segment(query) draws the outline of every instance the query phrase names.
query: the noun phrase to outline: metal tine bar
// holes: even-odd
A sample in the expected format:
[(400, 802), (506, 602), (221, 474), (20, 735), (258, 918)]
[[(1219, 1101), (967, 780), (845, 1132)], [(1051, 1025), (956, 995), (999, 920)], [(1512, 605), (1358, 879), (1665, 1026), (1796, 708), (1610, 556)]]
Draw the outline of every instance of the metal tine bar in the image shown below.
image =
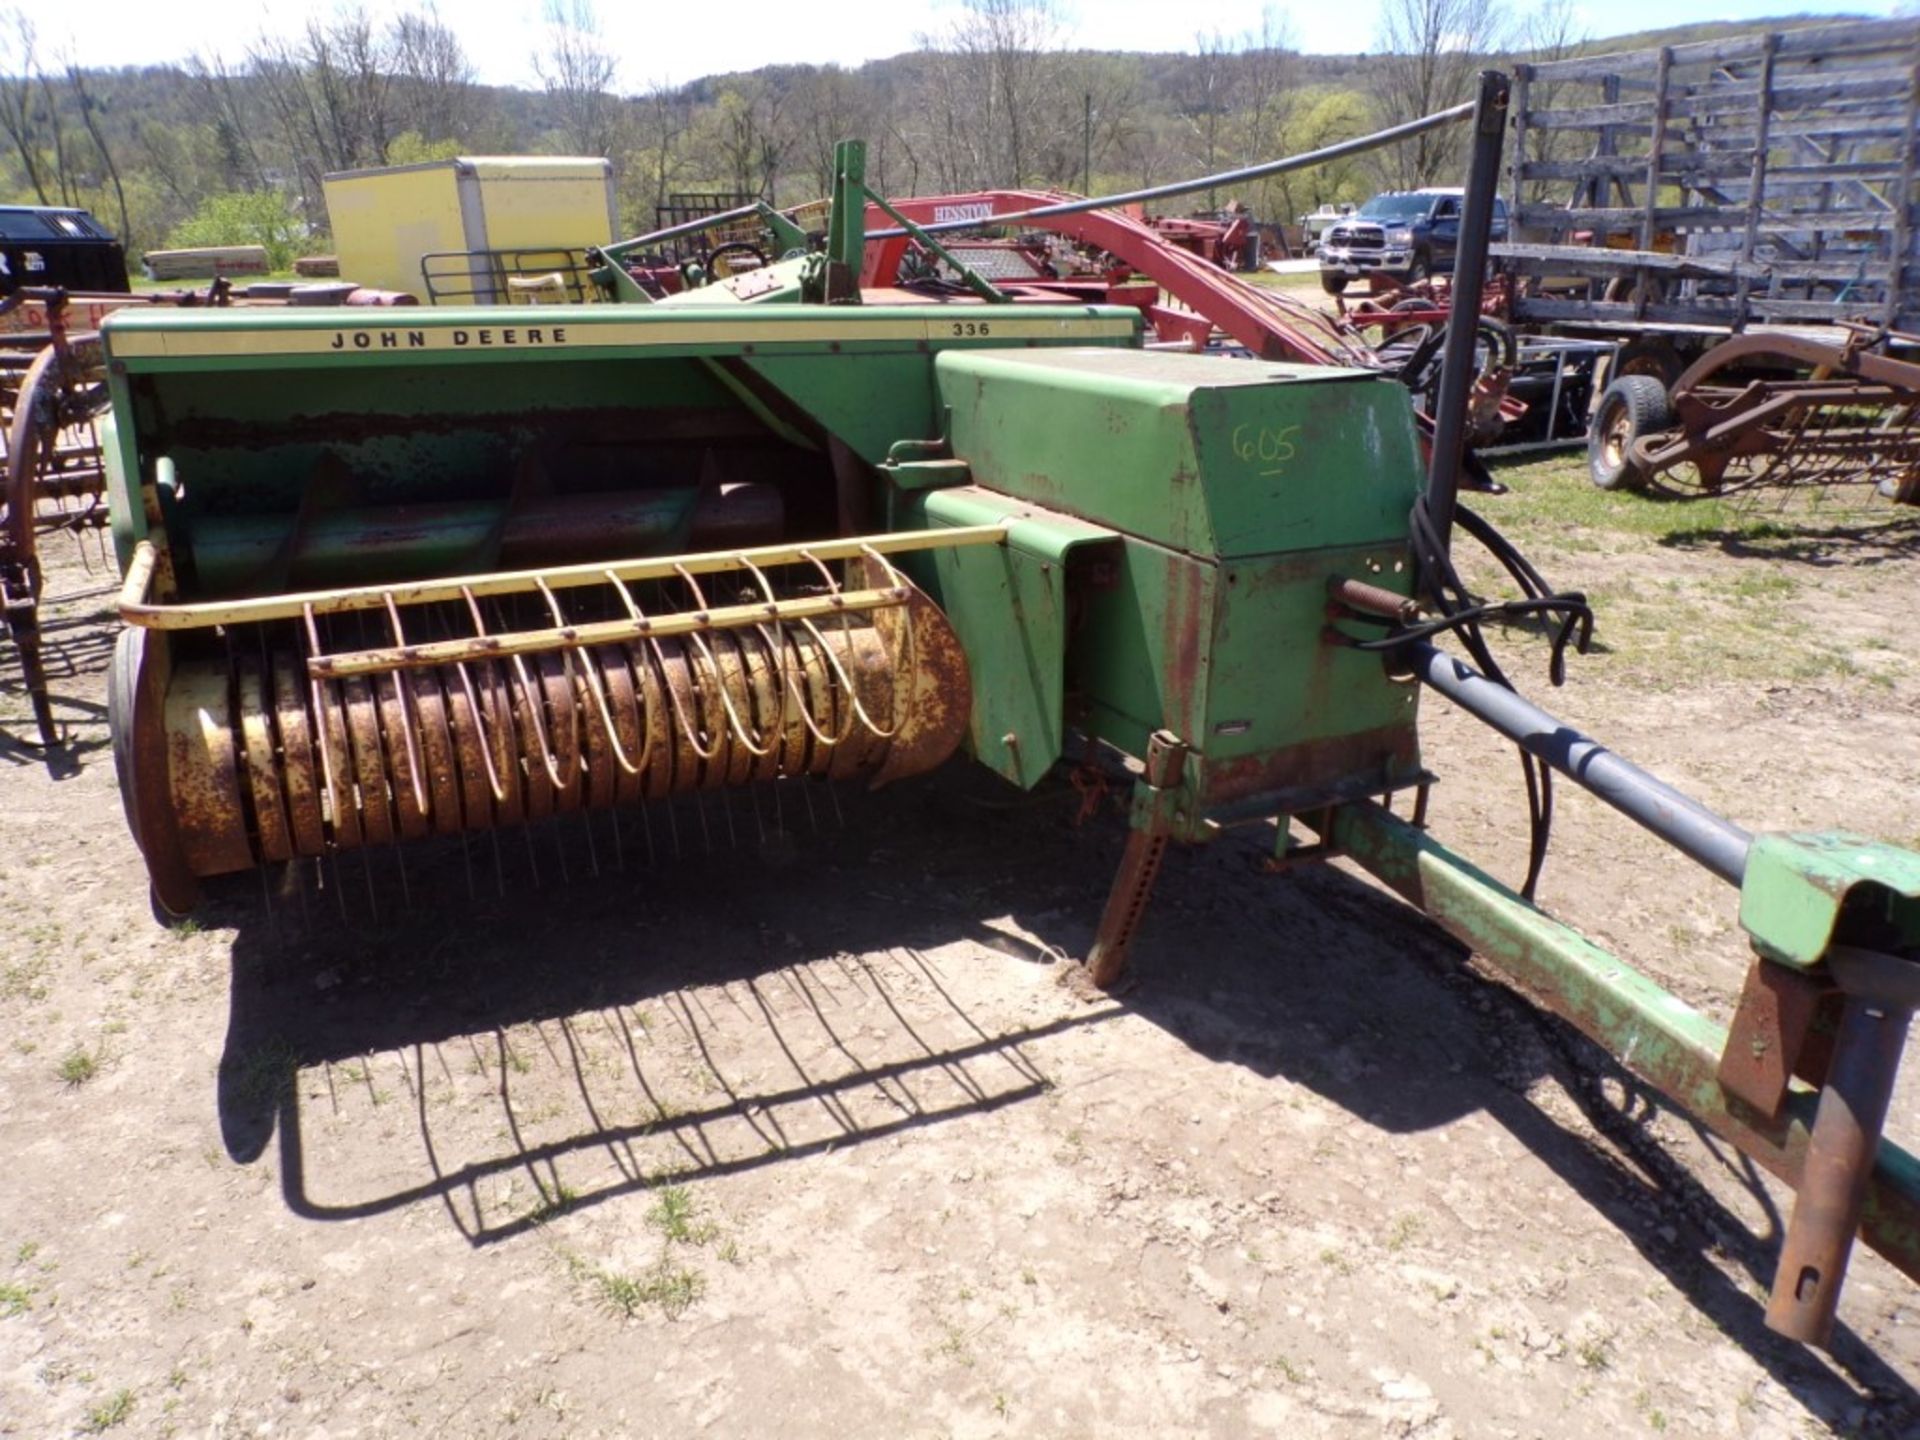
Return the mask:
[[(475, 689), (466, 662), (458, 661), (455, 665), (468, 706), (480, 738), (481, 755), (491, 791), (497, 803), (505, 803), (508, 794), (494, 763), (492, 740), (487, 717), (479, 706)], [(484, 633), (477, 600), (471, 591), (463, 588), (462, 592), (476, 625)]]
[[(743, 554), (762, 564), (790, 563), (798, 552), (790, 545), (756, 547), (746, 551), (704, 552), (674, 557), (499, 572), (389, 586), (350, 587), (274, 596), (179, 605), (153, 605), (145, 599), (159, 556), (150, 541), (141, 541), (118, 597), (127, 622), (157, 628), (186, 628), (290, 617), (309, 605), (328, 613), (383, 608), (383, 594), (390, 589), (399, 604), (414, 605), (458, 598), (467, 589), (490, 596), (528, 591), (537, 578), (558, 589), (599, 583), (609, 569), (626, 580), (667, 579), (677, 565), (700, 574), (737, 568)], [(810, 548), (829, 558), (846, 558), (869, 545), (889, 553), (1005, 543), (1011, 521), (981, 525), (895, 532), (861, 538), (815, 541)]]
[[(511, 656), (513, 669), (550, 779), (556, 789), (564, 788), (556, 755), (547, 734), (544, 715), (544, 701), (534, 692), (523, 655)], [(487, 632), (479, 606), (474, 602), (472, 612), (477, 632), (476, 638), (485, 638)]]
[(371, 922), (377, 925), (380, 919), (376, 885), (372, 868), (372, 847), (362, 847), (359, 852), (369, 900)]
[[(557, 627), (563, 634), (567, 631), (568, 622), (558, 601), (543, 579), (536, 577), (535, 584), (545, 601)], [(561, 661), (567, 684), (569, 698), (577, 697), (581, 686), (576, 670), (574, 648), (566, 647), (560, 651)], [(602, 699), (601, 712), (606, 721), (610, 737), (612, 729), (610, 712)], [(593, 662), (589, 658), (583, 661), (590, 677), (595, 675)], [(579, 748), (584, 762), (585, 742), (581, 741)], [(590, 680), (589, 685), (598, 697), (598, 689)], [(594, 874), (599, 872), (596, 858), (593, 862)]]
[(773, 634), (769, 640), (767, 624), (754, 627), (773, 657), (774, 687), (779, 697), (779, 711), (776, 721), (777, 744), (784, 745), (790, 698), (786, 685), (788, 662), (786, 643), (786, 629), (775, 601), (774, 589), (768, 576), (742, 551), (739, 558), (742, 565), (752, 576), (770, 612)]
[(722, 740), (716, 737), (710, 750), (702, 747), (703, 732), (686, 714), (675, 688), (668, 680), (669, 669), (659, 640), (650, 640), (649, 644), (661, 677), (662, 688), (667, 697), (671, 713), (694, 752), (703, 761), (712, 761), (720, 755)]
[[(877, 738), (890, 740), (897, 732), (899, 727), (897, 721), (892, 729), (883, 729), (867, 712), (850, 675), (811, 619), (803, 618), (802, 622), (820, 642), (822, 650), (828, 663), (834, 670), (846, 692), (850, 703), (852, 716)], [(849, 651), (852, 647), (850, 618), (843, 611), (840, 616), (841, 630)], [(804, 550), (801, 555), (813, 562), (830, 584), (835, 583), (828, 568)], [(851, 720), (846, 733), (851, 731)]]
[[(907, 687), (911, 687), (918, 672), (917, 630), (909, 613), (902, 627), (902, 654), (893, 657), (895, 681), (891, 688), (893, 704), (893, 729), (888, 732), (888, 738), (897, 733), (905, 721), (909, 702), (903, 698), (900, 678), (905, 677)], [(876, 549), (866, 545), (863, 550), (868, 559), (877, 564), (893, 585), (911, 592), (911, 582)]]
[(491, 843), (496, 881), (497, 894), (503, 899), (507, 893), (504, 877), (504, 866), (498, 827), (488, 826), (486, 833)]
[(534, 889), (543, 888), (541, 881), (532, 831), (531, 822), (523, 821), (520, 827), (526, 843), (530, 869), (532, 873)]
[(602, 873), (598, 857), (598, 851), (593, 832), (593, 823), (594, 811), (582, 809), (579, 813), (585, 828), (591, 875), (597, 879)]
[[(580, 666), (586, 678), (586, 688), (591, 692), (602, 719), (610, 750), (616, 762), (626, 774), (638, 776), (647, 758), (647, 750), (643, 747), (639, 762), (629, 760), (619, 738), (596, 660), (591, 655), (581, 655)], [(567, 623), (557, 599), (543, 581), (538, 587), (546, 600), (557, 626), (564, 628)], [(574, 680), (574, 651), (570, 648), (561, 651), (570, 681)], [(615, 581), (615, 588), (624, 595), (624, 588)]]
[[(640, 709), (641, 750), (637, 761), (629, 762), (619, 741), (604, 693), (604, 682), (596, 685), (595, 694), (605, 720), (616, 760), (628, 774), (638, 775), (645, 769), (651, 756), (652, 730), (644, 713), (644, 682), (636, 687), (636, 707)], [(639, 606), (618, 576), (610, 568), (606, 573), (607, 580), (634, 620), (644, 623), (646, 618)]]
[(391, 847), (397, 866), (401, 883), (403, 908), (408, 911), (412, 911), (411, 889), (404, 854), (405, 846), (396, 843)]
[[(417, 808), (423, 814), (430, 814), (431, 807), (419, 761), (414, 704), (411, 698), (411, 687), (402, 685), (400, 673), (396, 671), (390, 675), (401, 716), (404, 747), (409, 779)], [(397, 607), (388, 591), (386, 609), (393, 630), (395, 645), (405, 649), (406, 641)]]
[[(757, 758), (763, 758), (771, 752), (771, 745), (762, 746), (749, 734), (729, 696), (716, 659), (704, 636), (699, 631), (689, 632), (688, 637), (700, 650), (714, 676), (716, 688), (730, 727), (742, 746)], [(682, 567), (676, 566), (677, 571), (694, 596), (697, 617), (708, 613), (708, 605), (703, 592), (691, 574)]]
[[(804, 724), (819, 744), (829, 749), (845, 740), (851, 734), (856, 718), (852, 711), (848, 711), (845, 725), (834, 735), (830, 736), (815, 723), (806, 697), (799, 695), (800, 678), (794, 669), (789, 669), (787, 676), (790, 691), (799, 702), (799, 712)], [(816, 558), (813, 563), (822, 571), (832, 595), (837, 596), (841, 593), (839, 583)], [(823, 651), (829, 650), (818, 630), (809, 626), (810, 633)], [(847, 677), (841, 677), (844, 684)]]
[[(343, 924), (349, 923), (350, 918), (346, 908), (344, 879), (341, 874), (341, 867), (338, 851), (319, 858), (324, 862), (331, 862), (333, 869), (333, 890)], [(325, 873), (323, 868), (321, 873), (323, 881)]]
[(470, 901), (477, 904), (478, 897), (470, 851), (471, 835), (463, 830), (459, 837), (463, 862), (463, 869)]
[(647, 849), (649, 867), (657, 865), (657, 855), (650, 822), (649, 812), (652, 808), (651, 804), (643, 802), (638, 808), (639, 814)]
[[(340, 804), (340, 794), (333, 768), (331, 738), (327, 732), (327, 714), (322, 699), (320, 680), (309, 675), (309, 701), (317, 734), (325, 796), (330, 814)], [(321, 653), (315, 613), (310, 605), (303, 614), (310, 655)], [(340, 821), (338, 814), (332, 814), (332, 826), (337, 835)], [(336, 882), (338, 888), (338, 873), (336, 867)]]

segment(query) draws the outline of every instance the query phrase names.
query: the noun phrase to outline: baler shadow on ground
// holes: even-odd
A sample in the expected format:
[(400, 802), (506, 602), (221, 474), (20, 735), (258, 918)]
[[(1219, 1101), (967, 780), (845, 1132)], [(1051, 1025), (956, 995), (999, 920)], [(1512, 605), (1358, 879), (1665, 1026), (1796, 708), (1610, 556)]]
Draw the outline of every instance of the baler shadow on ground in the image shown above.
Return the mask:
[[(315, 1221), (353, 1221), (421, 1204), (439, 1205), (467, 1242), (482, 1247), (523, 1235), (551, 1218), (656, 1186), (793, 1163), (1046, 1097), (1048, 1043), (1070, 1032), (1145, 1020), (1209, 1059), (1308, 1088), (1387, 1137), (1433, 1130), (1484, 1111), (1620, 1232), (1657, 1271), (1816, 1414), (1837, 1422), (1859, 1398), (1819, 1357), (1766, 1331), (1760, 1305), (1709, 1256), (1722, 1255), (1763, 1288), (1785, 1220), (1752, 1164), (1702, 1132), (1699, 1138), (1766, 1221), (1756, 1234), (1652, 1134), (1666, 1106), (1576, 1033), (1517, 997), (1422, 916), (1336, 867), (1266, 877), (1252, 837), (1171, 854), (1136, 957), (1137, 978), (1119, 993), (1032, 1024), (1007, 1026), (986, 1015), (975, 964), (1048, 965), (1085, 953), (1123, 833), (1105, 818), (1075, 826), (1080, 797), (1063, 786), (1020, 798), (981, 773), (952, 766), (929, 782), (799, 804), (765, 795), (652, 815), (643, 839), (630, 816), (615, 868), (611, 825), (530, 836), (542, 884), (498, 894), (491, 850), (412, 855), (405, 870), (335, 873), (336, 895), (263, 895), (259, 879), (218, 892), (215, 920), (236, 925), (230, 1028), (220, 1074), (220, 1113), (229, 1152), (245, 1162), (263, 1154), (277, 1127), (280, 1183), (290, 1209)], [(1895, 1415), (1920, 1416), (1920, 1394), (1844, 1326), (1834, 1344), (1834, 1362)], [(335, 1172), (340, 1127), (392, 1126), (379, 1176)], [(1571, 1129), (1528, 1094), (1545, 1077), (1558, 1081), (1611, 1146)]]

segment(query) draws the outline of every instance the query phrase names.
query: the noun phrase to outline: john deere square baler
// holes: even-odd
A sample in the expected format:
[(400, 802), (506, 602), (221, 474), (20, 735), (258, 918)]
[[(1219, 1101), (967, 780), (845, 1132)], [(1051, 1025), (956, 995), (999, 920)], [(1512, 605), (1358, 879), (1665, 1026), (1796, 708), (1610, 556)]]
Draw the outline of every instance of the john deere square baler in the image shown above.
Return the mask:
[[(991, 303), (865, 304), (842, 283), (859, 256), (857, 219), (828, 244), (716, 293), (661, 303), (363, 313), (122, 312), (105, 327), (113, 410), (106, 448), (126, 622), (112, 666), (111, 725), (128, 817), (164, 911), (190, 910), (204, 879), (259, 866), (318, 866), (355, 849), (439, 843), (727, 787), (899, 782), (963, 753), (1021, 787), (1038, 784), (1070, 748), (1132, 777), (1132, 831), (1087, 964), (1096, 984), (1116, 984), (1165, 845), (1203, 842), (1234, 825), (1271, 826), (1276, 864), (1354, 859), (1800, 1191), (1768, 1318), (1790, 1335), (1825, 1340), (1855, 1233), (1920, 1275), (1920, 1172), (1880, 1134), (1920, 971), (1920, 857), (1843, 835), (1751, 836), (1574, 732), (1435, 643), (1497, 609), (1461, 596), (1445, 562), (1452, 502), (1442, 460), (1459, 442), (1441, 415), (1430, 473), (1404, 388), (1376, 374), (1144, 350), (1137, 310)], [(1537, 791), (1557, 768), (1736, 886), (1757, 959), (1732, 1030), (1716, 1025), (1428, 836), (1417, 709), (1430, 685), (1517, 742)], [(1511, 606), (1575, 637), (1585, 613), (1508, 553), (1529, 594)]]

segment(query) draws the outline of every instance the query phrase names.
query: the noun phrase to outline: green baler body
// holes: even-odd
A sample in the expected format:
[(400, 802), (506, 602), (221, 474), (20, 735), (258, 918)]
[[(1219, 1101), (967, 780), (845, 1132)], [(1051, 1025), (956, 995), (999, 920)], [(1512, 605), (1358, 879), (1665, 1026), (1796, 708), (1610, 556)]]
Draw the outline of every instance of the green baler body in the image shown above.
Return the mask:
[[(1407, 396), (1396, 384), (1356, 373), (1140, 351), (1137, 313), (1084, 307), (554, 307), (502, 312), (121, 314), (106, 329), (115, 401), (109, 472), (121, 555), (158, 528), (175, 599), (260, 588), (247, 569), (285, 529), (338, 548), (331, 583), (362, 583), (485, 568), (475, 537), (511, 495), (528, 454), (540, 456), (554, 488), (625, 514), (650, 498), (661, 502), (652, 553), (683, 549), (680, 513), (712, 469), (786, 488), (789, 538), (1009, 520), (1005, 546), (928, 551), (910, 563), (959, 631), (973, 672), (973, 748), (979, 759), (1021, 784), (1033, 784), (1059, 759), (1068, 728), (1138, 757), (1152, 731), (1167, 729), (1187, 743), (1185, 824), (1197, 833), (1205, 817), (1299, 809), (1408, 784), (1418, 777), (1414, 688), (1387, 679), (1377, 658), (1323, 641), (1327, 580), (1349, 574), (1404, 592), (1407, 518), (1421, 476)], [(408, 575), (379, 574), (389, 552), (328, 530), (310, 502), (320, 476), (351, 475), (356, 506), (390, 507), (384, 538), (418, 521)], [(161, 456), (180, 478), (177, 494), (154, 485)]]

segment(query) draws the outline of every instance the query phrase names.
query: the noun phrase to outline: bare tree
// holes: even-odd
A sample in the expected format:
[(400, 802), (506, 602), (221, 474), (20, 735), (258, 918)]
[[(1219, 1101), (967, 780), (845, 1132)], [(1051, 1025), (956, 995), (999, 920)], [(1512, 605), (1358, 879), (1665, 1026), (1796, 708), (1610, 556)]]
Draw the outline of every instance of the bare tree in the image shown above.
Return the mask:
[(455, 138), (463, 134), (473, 106), (473, 68), (455, 32), (441, 20), (436, 6), (430, 3), (423, 10), (400, 14), (393, 21), (388, 34), (388, 48), (396, 95), (396, 110), (405, 128), (429, 140)]
[(729, 79), (720, 90), (711, 123), (712, 148), (729, 186), (738, 193), (760, 195), (772, 201), (791, 133), (785, 119), (786, 93), (762, 75), (752, 74)]
[[(1582, 25), (1573, 0), (1548, 0), (1526, 13), (1516, 43), (1527, 61), (1537, 64), (1570, 58), (1590, 37)], [(1570, 158), (1575, 132), (1567, 130), (1535, 129), (1529, 133), (1529, 155), (1512, 157), (1517, 164), (1524, 160), (1549, 161)], [(1528, 106), (1533, 109), (1555, 109), (1564, 86), (1559, 82), (1535, 83), (1529, 87)], [(1555, 188), (1554, 182), (1536, 179), (1528, 185), (1521, 199), (1536, 202), (1552, 198)], [(1562, 183), (1557, 189), (1563, 197), (1570, 188)]]
[[(1380, 16), (1376, 105), (1384, 125), (1403, 123), (1446, 108), (1469, 97), (1479, 60), (1499, 48), (1506, 23), (1500, 0), (1383, 0)], [(1462, 138), (1458, 126), (1429, 131), (1379, 153), (1385, 181), (1404, 189), (1421, 188), (1455, 176)]]
[[(1283, 16), (1270, 7), (1263, 11), (1259, 27), (1242, 37), (1236, 92), (1236, 143), (1242, 164), (1277, 158), (1289, 151), (1288, 133), (1294, 115), (1298, 58), (1293, 46), (1292, 32)], [(1276, 213), (1290, 218), (1293, 213), (1293, 175), (1283, 175), (1258, 182), (1256, 209), (1270, 218)]]
[[(389, 147), (397, 131), (391, 103), (392, 74), (381, 32), (364, 10), (342, 10), (328, 23), (315, 18), (294, 35), (260, 37), (248, 51), (252, 87), (270, 116), (298, 178), (308, 220), (318, 224), (324, 217), (321, 180), (326, 173), (387, 163)], [(236, 105), (235, 118), (244, 124)]]
[(639, 230), (651, 230), (658, 212), (679, 175), (684, 159), (685, 139), (693, 123), (693, 105), (686, 90), (658, 81), (634, 102), (634, 163), (626, 168), (629, 177), (637, 180), (636, 171), (645, 177), (647, 192), (635, 223)]
[(1069, 130), (1071, 105), (1060, 81), (1063, 69), (1058, 52), (1060, 23), (1053, 0), (963, 0), (962, 12), (944, 36), (921, 37), (922, 45), (932, 51), (932, 142), (923, 149), (942, 171), (942, 181), (955, 189), (989, 186), (1019, 187), (1032, 179), (1057, 178), (1043, 175), (1036, 158), (1045, 140)]
[(619, 105), (611, 92), (617, 78), (618, 62), (603, 40), (592, 0), (546, 0), (544, 13), (548, 34), (545, 49), (533, 57), (534, 69), (558, 109), (559, 127), (568, 144), (577, 154), (607, 156), (613, 152), (619, 128)]
[[(186, 72), (192, 84), (189, 94), (191, 110), (213, 136), (219, 156), (225, 188), (258, 189), (266, 183), (266, 167), (254, 140), (254, 128), (244, 110), (240, 79), (219, 55), (194, 55), (186, 64)], [(154, 160), (160, 160), (164, 142), (153, 134), (149, 125), (139, 130), (142, 146)], [(163, 164), (162, 175), (169, 173)]]
[[(1220, 147), (1226, 134), (1231, 106), (1233, 44), (1217, 30), (1196, 35), (1196, 59), (1184, 68), (1184, 80), (1177, 97), (1178, 112), (1189, 129), (1194, 162), (1208, 175), (1220, 170)], [(1209, 191), (1208, 207), (1217, 208), (1216, 196)]]
[(65, 64), (68, 79), (83, 126), (106, 171), (115, 194), (120, 224), (118, 233), (122, 240), (131, 243), (128, 205), (118, 165), (100, 122), (101, 104), (87, 87), (83, 72), (69, 55)]
[[(804, 165), (813, 194), (826, 195), (833, 184), (835, 147), (841, 140), (866, 136), (873, 127), (873, 97), (857, 76), (830, 64), (808, 72), (794, 88), (791, 97), (797, 135), (796, 147)], [(868, 157), (878, 175), (878, 155)]]
[(35, 28), (25, 11), (13, 10), (6, 18), (17, 40), (17, 57), (7, 68), (15, 73), (0, 75), (0, 125), (18, 156), (27, 180), (42, 205), (50, 203), (40, 136), (41, 124), (33, 77), (37, 69)]

